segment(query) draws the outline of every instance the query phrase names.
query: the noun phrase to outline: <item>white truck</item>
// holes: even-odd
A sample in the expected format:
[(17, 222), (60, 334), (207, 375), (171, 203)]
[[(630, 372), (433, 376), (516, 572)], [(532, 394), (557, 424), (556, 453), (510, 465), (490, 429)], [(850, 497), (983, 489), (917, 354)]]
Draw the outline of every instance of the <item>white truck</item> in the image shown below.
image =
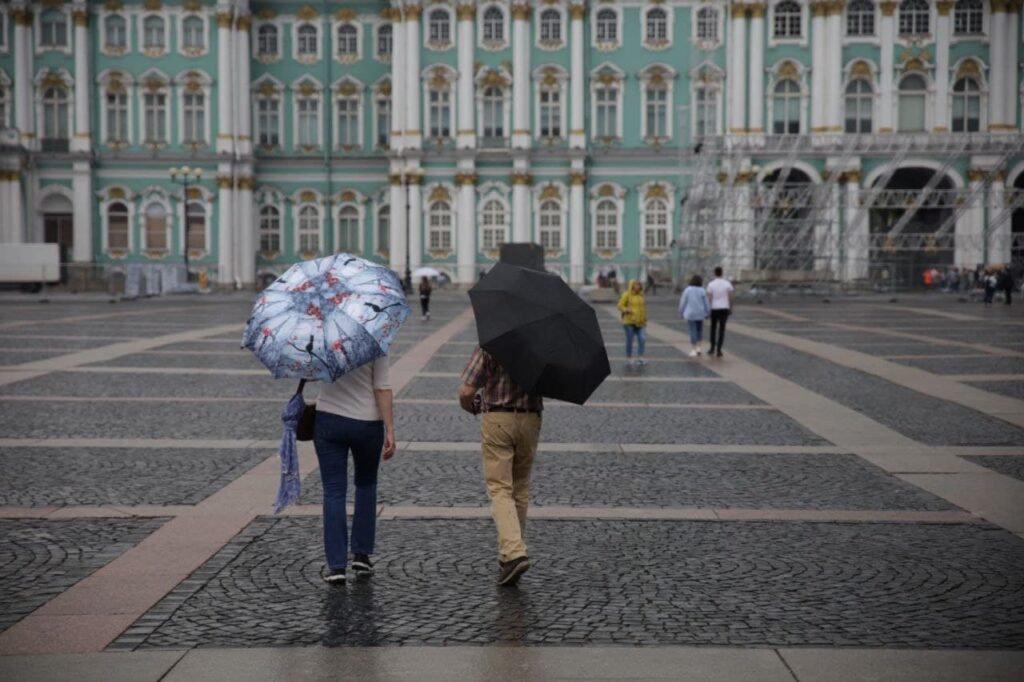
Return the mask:
[(43, 285), (60, 281), (61, 269), (59, 245), (54, 243), (1, 243), (0, 248), (0, 285), (19, 285), (23, 288), (38, 291)]

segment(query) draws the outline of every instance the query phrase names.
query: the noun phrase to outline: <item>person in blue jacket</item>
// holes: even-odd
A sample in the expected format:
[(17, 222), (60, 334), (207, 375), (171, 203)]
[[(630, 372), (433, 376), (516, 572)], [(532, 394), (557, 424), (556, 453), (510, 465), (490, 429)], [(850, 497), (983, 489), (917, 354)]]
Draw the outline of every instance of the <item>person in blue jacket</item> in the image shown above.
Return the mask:
[(702, 287), (703, 279), (698, 275), (694, 275), (683, 292), (679, 304), (679, 316), (687, 320), (691, 345), (690, 357), (696, 357), (702, 355), (701, 346), (703, 321), (710, 316), (710, 305), (706, 290)]

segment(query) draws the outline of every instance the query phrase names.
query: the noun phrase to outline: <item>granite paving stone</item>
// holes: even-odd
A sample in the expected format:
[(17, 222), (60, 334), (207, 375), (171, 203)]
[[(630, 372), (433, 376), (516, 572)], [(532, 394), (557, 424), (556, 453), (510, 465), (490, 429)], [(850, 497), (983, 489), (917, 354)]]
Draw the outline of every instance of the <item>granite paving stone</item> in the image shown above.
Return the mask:
[(100, 338), (71, 338), (59, 336), (37, 335), (12, 335), (0, 335), (0, 349), (18, 349), (57, 350), (67, 353), (88, 349), (98, 348), (115, 343), (117, 341)]
[(7, 366), (18, 365), (24, 363), (51, 359), (76, 351), (59, 349), (45, 350), (28, 349), (20, 350), (6, 350), (0, 349), (0, 366)]
[[(695, 360), (684, 359), (677, 361), (669, 361), (652, 363), (645, 368), (629, 369), (630, 374), (644, 374), (654, 376), (693, 377), (715, 377), (715, 373)], [(424, 368), (424, 372), (454, 372), (461, 373), (468, 361), (468, 355), (464, 357), (433, 357)], [(614, 374), (620, 376), (626, 373), (624, 356), (621, 360), (612, 360), (611, 365)]]
[(238, 349), (234, 355), (183, 355), (159, 353), (136, 353), (125, 355), (112, 359), (86, 365), (92, 367), (156, 367), (179, 368), (236, 369), (265, 369), (264, 365), (248, 350)]
[[(297, 381), (288, 379), (273, 380), (268, 372), (266, 377), (254, 376), (230, 376), (161, 374), (157, 380), (153, 375), (135, 375), (128, 373), (54, 372), (38, 377), (0, 386), (0, 395), (83, 397), (140, 397), (153, 398), (174, 397), (257, 399), (280, 399), (282, 407), (296, 389)], [(308, 384), (304, 395), (315, 399), (318, 384)]]
[(938, 374), (942, 375), (951, 374), (1024, 374), (1024, 358), (1000, 357), (974, 357), (960, 359), (954, 358), (901, 360), (897, 362)]
[(1002, 474), (1024, 481), (1024, 454), (1019, 455), (1001, 455), (997, 456), (987, 455), (965, 456), (964, 459)]
[(964, 382), (968, 385), (986, 391), (1022, 400), (1024, 400), (1024, 381), (1011, 380), (1005, 381), (996, 381)]

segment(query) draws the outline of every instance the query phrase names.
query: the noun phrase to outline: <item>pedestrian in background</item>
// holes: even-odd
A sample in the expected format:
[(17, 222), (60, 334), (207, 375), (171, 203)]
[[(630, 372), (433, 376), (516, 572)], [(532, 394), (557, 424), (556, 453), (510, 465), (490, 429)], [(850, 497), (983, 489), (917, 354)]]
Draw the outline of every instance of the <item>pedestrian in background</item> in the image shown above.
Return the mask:
[(679, 313), (682, 318), (687, 320), (691, 345), (690, 357), (700, 356), (702, 352), (700, 347), (702, 336), (703, 321), (710, 315), (710, 306), (707, 293), (703, 287), (703, 279), (698, 275), (694, 275), (681, 295), (679, 306)]
[(722, 357), (722, 344), (724, 337), (726, 322), (731, 312), (731, 295), (734, 291), (734, 287), (729, 280), (723, 277), (723, 269), (719, 266), (714, 269), (715, 278), (707, 286), (707, 291), (710, 302), (710, 348), (708, 352), (709, 356), (713, 354)]
[[(627, 289), (622, 295), (617, 306), (620, 311), (626, 338), (626, 344), (627, 364), (631, 366), (635, 364), (645, 365), (646, 320), (646, 305), (642, 284), (637, 280), (631, 280)], [(638, 357), (634, 363), (632, 355), (634, 337), (637, 342)]]
[(1006, 305), (1012, 305), (1012, 295), (1014, 287), (1014, 279), (1009, 264), (1006, 264), (1000, 272), (997, 280), (998, 286), (1004, 293), (1005, 299), (1004, 301)]
[(419, 284), (419, 294), (422, 316), (422, 320), (426, 321), (430, 319), (430, 299), (432, 291), (432, 286), (427, 276), (423, 276)]
[(986, 270), (983, 276), (984, 297), (983, 301), (986, 306), (992, 305), (998, 282), (994, 271)]
[(651, 272), (647, 272), (646, 281), (644, 289), (645, 295), (649, 290), (655, 296), (657, 292), (657, 282), (654, 276)]

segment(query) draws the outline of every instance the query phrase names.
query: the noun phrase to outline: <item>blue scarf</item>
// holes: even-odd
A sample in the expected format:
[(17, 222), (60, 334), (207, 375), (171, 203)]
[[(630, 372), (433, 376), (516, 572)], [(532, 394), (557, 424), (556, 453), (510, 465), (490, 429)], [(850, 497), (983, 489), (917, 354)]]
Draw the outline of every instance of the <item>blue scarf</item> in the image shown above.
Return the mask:
[(296, 430), (299, 419), (305, 407), (304, 400), (301, 391), (295, 394), (286, 405), (281, 416), (284, 428), (279, 454), (281, 462), (281, 477), (273, 514), (279, 514), (285, 507), (298, 501), (301, 493), (301, 485), (296, 437)]

